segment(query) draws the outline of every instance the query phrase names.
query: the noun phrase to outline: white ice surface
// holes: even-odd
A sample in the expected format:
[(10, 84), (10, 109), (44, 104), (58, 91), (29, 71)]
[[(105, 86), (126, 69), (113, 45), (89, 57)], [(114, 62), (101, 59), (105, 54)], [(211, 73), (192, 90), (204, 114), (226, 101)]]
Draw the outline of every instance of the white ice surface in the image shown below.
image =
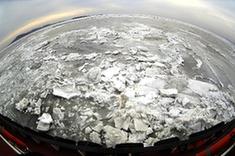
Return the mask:
[[(189, 134), (212, 126), (221, 121), (227, 121), (235, 116), (234, 109), (230, 95), (216, 86), (216, 81), (207, 81), (214, 79), (206, 75), (208, 71), (204, 71), (208, 62), (204, 62), (207, 56), (197, 60), (196, 54), (209, 54), (206, 43), (202, 43), (204, 46), (198, 44), (199, 39), (177, 31), (180, 26), (168, 21), (162, 23), (156, 19), (151, 24), (135, 18), (122, 21), (116, 26), (109, 17), (105, 22), (97, 22), (91, 23), (87, 26), (73, 30), (64, 29), (57, 32), (66, 31), (52, 37), (45, 38), (45, 36), (31, 38), (25, 43), (19, 46), (14, 53), (20, 52), (21, 57), (8, 55), (9, 58), (0, 61), (0, 70), (4, 72), (0, 77), (1, 92), (3, 100), (6, 108), (16, 101), (15, 107), (18, 113), (23, 113), (40, 116), (36, 128), (41, 131), (46, 131), (50, 134), (76, 140), (87, 140), (99, 143), (105, 144), (109, 147), (119, 143), (136, 142), (152, 145), (159, 140), (174, 136), (184, 137)], [(184, 69), (190, 55), (197, 63), (190, 64), (191, 69)], [(195, 70), (202, 80), (195, 80), (196, 76), (190, 76)], [(14, 93), (8, 94), (10, 89)], [(24, 74), (13, 74), (19, 72)], [(206, 76), (199, 74), (203, 72)], [(8, 68), (14, 71), (9, 72)], [(21, 62), (13, 67), (17, 62)]]
[(50, 129), (50, 125), (53, 121), (53, 120), (50, 114), (46, 113), (43, 113), (42, 116), (41, 115), (38, 119), (39, 121), (37, 126), (37, 130), (44, 131), (48, 131)]

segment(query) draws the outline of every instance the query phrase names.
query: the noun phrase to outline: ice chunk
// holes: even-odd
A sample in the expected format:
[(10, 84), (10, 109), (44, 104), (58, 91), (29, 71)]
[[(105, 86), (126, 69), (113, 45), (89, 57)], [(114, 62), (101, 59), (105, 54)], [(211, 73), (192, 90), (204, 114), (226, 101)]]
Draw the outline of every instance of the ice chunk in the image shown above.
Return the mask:
[(137, 103), (143, 105), (141, 104), (146, 105), (154, 102), (155, 97), (157, 97), (157, 96), (156, 92), (146, 92), (146, 95), (145, 96), (141, 96), (134, 98), (136, 99), (131, 99)]
[(119, 97), (119, 108), (124, 108), (128, 99), (128, 98), (125, 94), (121, 94)]
[(135, 85), (135, 92), (136, 96), (146, 96), (150, 94), (154, 95), (155, 93), (155, 97), (157, 93), (158, 95), (158, 90), (157, 89), (146, 86), (141, 85), (137, 85), (136, 87)]
[(186, 108), (192, 108), (197, 106), (197, 104), (200, 104), (200, 98), (196, 96), (192, 96), (185, 94), (181, 94), (181, 93), (177, 95), (177, 101), (182, 104), (183, 107)]
[(76, 97), (81, 95), (80, 91), (75, 90), (73, 87), (69, 86), (64, 86), (66, 87), (57, 88), (53, 88), (53, 95), (67, 99), (72, 99), (70, 98)]
[(187, 105), (190, 101), (187, 97), (184, 97), (182, 100), (182, 104), (183, 106)]
[(218, 90), (217, 86), (214, 85), (209, 83), (197, 80), (189, 79), (188, 82), (188, 88), (189, 88), (194, 92), (202, 96), (203, 95), (207, 95), (209, 91), (216, 91)]
[(145, 140), (145, 144), (146, 142), (145, 147), (151, 146), (158, 140), (155, 138), (149, 137), (149, 138)]
[(170, 109), (169, 114), (170, 116), (174, 117), (178, 117), (179, 116), (181, 111), (177, 108), (174, 107)]
[(162, 96), (171, 97), (176, 97), (177, 93), (178, 95), (178, 90), (174, 88), (170, 89), (160, 89), (160, 93)]
[(41, 112), (42, 99), (41, 101), (40, 97), (36, 103), (35, 102), (34, 114), (39, 115)]
[(43, 113), (42, 116), (41, 116), (38, 118), (39, 122), (38, 121), (37, 129), (41, 131), (48, 131), (50, 129), (50, 125), (53, 121), (53, 120), (50, 114), (48, 113)]
[(105, 52), (105, 54), (109, 54), (113, 53), (109, 50)]
[(115, 117), (117, 116), (113, 116), (114, 120), (115, 127), (119, 129), (121, 129), (128, 130), (129, 126), (131, 123), (131, 119), (128, 115), (128, 117), (120, 116), (122, 117), (119, 116)]
[(85, 133), (88, 134), (92, 132), (92, 129), (90, 127), (86, 127), (85, 129)]
[(108, 125), (106, 125), (103, 129), (105, 133), (104, 138), (105, 136), (106, 145), (109, 147), (117, 145), (115, 144), (125, 143), (127, 140), (127, 133), (121, 130), (120, 130)]
[(155, 66), (154, 68), (154, 66), (150, 68), (146, 68), (145, 73), (146, 76), (149, 77), (153, 77), (154, 74), (154, 76), (157, 75), (164, 73), (163, 72), (163, 70)]
[(141, 71), (143, 68), (144, 67), (140, 64), (136, 64), (135, 67), (136, 71)]
[(146, 77), (144, 77), (144, 78), (140, 80), (139, 84), (142, 85), (147, 86), (153, 88), (160, 89), (164, 88), (165, 84), (166, 84), (164, 80), (158, 78), (158, 79)]
[(26, 110), (29, 104), (29, 103), (28, 99), (24, 98), (20, 101), (21, 102), (16, 103), (15, 108), (20, 111)]
[(131, 118), (129, 117), (127, 117), (123, 123), (122, 125), (122, 129), (127, 130), (128, 130), (129, 127), (131, 123)]
[(158, 62), (154, 62), (153, 65), (153, 66), (162, 67), (167, 67), (162, 63)]
[(151, 56), (151, 58), (149, 57), (147, 57), (138, 55), (136, 56), (135, 56), (139, 62), (149, 62), (154, 61)]
[(96, 53), (92, 53), (90, 54), (85, 55), (85, 58), (89, 60), (94, 59), (99, 55)]
[(140, 119), (134, 119), (134, 126), (136, 131), (140, 131), (144, 132), (148, 130), (148, 125), (147, 125)]
[(94, 67), (90, 69), (87, 74), (87, 78), (92, 81), (95, 82), (99, 82), (101, 78), (101, 69), (98, 67)]
[(85, 63), (77, 69), (80, 71), (83, 71), (88, 64), (87, 62)]
[(100, 144), (101, 142), (100, 136), (97, 132), (93, 132), (90, 134), (90, 138), (92, 142)]
[(124, 48), (125, 46), (121, 44), (114, 44), (115, 47), (120, 48)]
[[(128, 83), (138, 82), (136, 81), (138, 81), (138, 77), (133, 73), (129, 73), (128, 75), (127, 73), (127, 79), (131, 81), (128, 81)], [(133, 69), (133, 71), (134, 71), (134, 70)]]
[(113, 55), (117, 55), (121, 53), (121, 51), (120, 50), (116, 50), (112, 52)]
[(153, 129), (150, 127), (149, 127), (146, 132), (147, 136), (148, 135), (153, 133)]
[(68, 114), (68, 116), (69, 118), (74, 117), (75, 113), (73, 113), (69, 111)]
[(170, 97), (164, 97), (159, 99), (159, 103), (164, 107), (174, 102), (176, 100)]
[(65, 61), (73, 61), (81, 59), (81, 55), (78, 53), (71, 53), (65, 57)]
[(137, 46), (137, 48), (139, 51), (146, 52), (150, 50), (146, 47), (144, 46)]
[(201, 120), (198, 120), (200, 121), (196, 121), (196, 123), (191, 123), (189, 126), (189, 128), (193, 130), (193, 132), (197, 132), (203, 129), (203, 122), (205, 121)]
[(113, 82), (113, 87), (119, 91), (121, 92), (125, 90), (125, 85), (122, 81), (114, 79), (113, 78), (112, 84)]
[(40, 94), (40, 98), (46, 98), (48, 94), (48, 92), (50, 91), (46, 90), (44, 91)]
[(129, 50), (131, 54), (136, 55), (138, 51), (136, 47), (132, 47), (130, 48), (129, 49)]
[(140, 132), (136, 132), (138, 133), (130, 134), (128, 138), (128, 142), (132, 143), (143, 142), (144, 141), (146, 137), (145, 133)]
[(202, 61), (199, 59), (195, 59), (197, 63), (196, 65), (198, 70), (199, 69), (200, 69), (202, 65)]
[(119, 117), (115, 117), (117, 118), (114, 118), (115, 127), (119, 129), (121, 129), (124, 121), (123, 118)]
[(135, 96), (135, 92), (134, 88), (128, 87), (127, 87), (124, 92), (124, 95), (128, 97), (129, 98), (134, 98)]
[(103, 122), (99, 122), (96, 126), (92, 128), (93, 130), (99, 133), (102, 129), (103, 127)]
[(188, 81), (187, 81), (186, 77), (182, 76), (179, 76), (175, 77), (171, 77), (169, 81), (168, 79), (168, 86), (170, 86), (172, 88), (176, 88), (179, 92), (184, 90), (187, 86), (188, 85)]
[(103, 76), (102, 79), (102, 80), (106, 81), (110, 80), (113, 76), (118, 74), (120, 70), (120, 68), (116, 67), (112, 67), (107, 69), (103, 71), (102, 71), (101, 75)]
[(64, 112), (62, 112), (60, 108), (53, 108), (53, 116), (54, 120), (63, 120), (64, 116)]
[(183, 45), (186, 49), (191, 50), (192, 50), (192, 47), (190, 43), (188, 42), (183, 42)]
[(109, 95), (106, 91), (99, 89), (97, 89), (97, 90), (89, 92), (88, 91), (85, 95), (85, 98), (89, 98), (92, 97), (94, 101), (98, 102), (98, 103), (102, 104), (110, 102), (111, 98), (110, 93)]

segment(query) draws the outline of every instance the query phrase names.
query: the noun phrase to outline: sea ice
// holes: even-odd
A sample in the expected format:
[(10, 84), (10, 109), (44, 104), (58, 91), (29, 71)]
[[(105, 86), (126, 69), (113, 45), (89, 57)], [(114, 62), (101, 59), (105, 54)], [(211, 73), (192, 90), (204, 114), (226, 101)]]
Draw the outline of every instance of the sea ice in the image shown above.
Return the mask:
[(15, 108), (20, 111), (22, 111), (26, 109), (28, 108), (26, 107), (30, 104), (29, 103), (28, 99), (24, 98), (20, 101), (21, 102), (16, 103)]
[(53, 121), (53, 120), (50, 114), (48, 113), (43, 113), (42, 116), (41, 115), (38, 119), (39, 121), (37, 126), (37, 130), (44, 131), (48, 131), (50, 129), (50, 125)]
[(53, 116), (54, 120), (59, 120), (59, 121), (64, 119), (64, 112), (62, 112), (60, 108), (56, 107), (57, 108), (53, 108)]
[(170, 88), (172, 89), (160, 89), (160, 93), (162, 96), (171, 97), (176, 97), (177, 93), (178, 95), (178, 90), (174, 88)]
[(125, 143), (127, 140), (127, 133), (121, 130), (120, 130), (108, 125), (105, 125), (103, 129), (105, 133), (105, 135), (104, 135), (106, 143), (108, 147), (115, 146), (116, 144)]
[(107, 81), (111, 80), (111, 78), (119, 73), (120, 69), (121, 68), (116, 67), (112, 67), (107, 69), (103, 71), (102, 70), (101, 76), (102, 74), (102, 79), (103, 81)]
[(64, 87), (60, 87), (62, 88), (55, 87), (57, 88), (53, 88), (53, 95), (67, 99), (70, 99), (74, 97), (80, 96), (80, 91), (76, 90), (72, 87), (68, 86)]
[(100, 135), (96, 132), (92, 132), (90, 135), (90, 139), (94, 142), (100, 144), (101, 142)]
[(147, 86), (152, 88), (159, 89), (165, 88), (164, 87), (166, 84), (167, 83), (163, 80), (158, 78), (158, 79), (146, 77), (142, 79), (141, 79), (139, 83), (141, 85)]
[(217, 86), (214, 85), (209, 83), (197, 80), (189, 79), (188, 82), (188, 86), (191, 90), (197, 94), (202, 95), (200, 96), (204, 96), (208, 94), (210, 90), (211, 91), (218, 91), (218, 90)]
[[(16, 117), (12, 115), (13, 120), (21, 122), (21, 118), (17, 118), (19, 113), (25, 113), (30, 119), (34, 115), (40, 116), (36, 125), (36, 129), (56, 136), (79, 140), (85, 139), (93, 142), (105, 144), (110, 147), (120, 143), (135, 142), (153, 145), (155, 141), (179, 135), (184, 137), (194, 132), (216, 124), (220, 121), (230, 121), (235, 115), (232, 97), (224, 90), (217, 87), (215, 83), (214, 77), (219, 79), (222, 66), (211, 73), (207, 72), (208, 59), (212, 64), (216, 60), (222, 63), (221, 57), (216, 58), (217, 52), (207, 58), (211, 53), (207, 45), (211, 46), (214, 41), (211, 35), (206, 35), (207, 43), (201, 40), (206, 33), (199, 33), (190, 27), (193, 37), (177, 30), (182, 29), (181, 23), (176, 24), (170, 20), (161, 20), (157, 18), (151, 21), (149, 16), (143, 19), (139, 17), (113, 18), (104, 15), (100, 17), (92, 17), (84, 22), (77, 21), (70, 21), (79, 25), (79, 30), (71, 30), (66, 28), (67, 24), (61, 24), (57, 32), (62, 34), (50, 33), (51, 40), (45, 41), (44, 34), (40, 37), (40, 32), (28, 36), (29, 40), (24, 44), (17, 46), (12, 53), (7, 51), (0, 63), (0, 86), (2, 90), (0, 100), (2, 104), (0, 110), (9, 109), (9, 114), (15, 114), (14, 110), (18, 110)], [(185, 60), (189, 57), (194, 58), (196, 62), (188, 62), (190, 67)], [(193, 80), (194, 76), (202, 79), (212, 81)], [(13, 110), (8, 106), (17, 101)], [(35, 128), (34, 124), (29, 123), (29, 128)], [(213, 46), (219, 53), (223, 51)], [(188, 28), (185, 24), (182, 28)], [(17, 57), (20, 52), (21, 57)], [(231, 48), (222, 48), (226, 50)]]
[(140, 119), (134, 119), (134, 122), (135, 130), (138, 131), (144, 132), (148, 130), (148, 125), (147, 125)]
[(101, 78), (101, 69), (98, 67), (94, 67), (90, 69), (87, 74), (87, 78), (92, 81), (95, 82), (99, 82)]

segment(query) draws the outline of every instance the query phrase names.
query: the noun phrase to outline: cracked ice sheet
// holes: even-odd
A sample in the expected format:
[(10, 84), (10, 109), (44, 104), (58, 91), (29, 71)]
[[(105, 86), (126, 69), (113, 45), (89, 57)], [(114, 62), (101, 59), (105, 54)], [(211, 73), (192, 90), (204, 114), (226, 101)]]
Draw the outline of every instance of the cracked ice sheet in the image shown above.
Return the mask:
[[(0, 63), (0, 71), (3, 71), (0, 77), (1, 101), (14, 108), (13, 112), (20, 115), (24, 113), (30, 116), (35, 114), (39, 116), (38, 129), (46, 131), (50, 130), (48, 134), (76, 140), (87, 140), (107, 145), (109, 147), (119, 143), (136, 142), (152, 145), (155, 141), (174, 136), (184, 137), (192, 133), (214, 125), (221, 121), (228, 121), (235, 116), (233, 103), (229, 94), (207, 79), (210, 73), (201, 80), (190, 77), (184, 69), (184, 55), (196, 53), (198, 50), (202, 53), (208, 53), (207, 46), (198, 41), (197, 36), (193, 36), (181, 34), (177, 29), (192, 29), (188, 26), (169, 20), (134, 17), (117, 17), (107, 18), (103, 17), (91, 17), (92, 21), (75, 21), (62, 26), (46, 41), (42, 41), (42, 37), (34, 37), (25, 44), (19, 45), (19, 49), (15, 49), (11, 57), (10, 52)], [(206, 63), (201, 60), (190, 70), (200, 73)], [(72, 26), (73, 30), (63, 32), (65, 27)], [(53, 118), (49, 122), (43, 120), (45, 113), (49, 115), (45, 119)], [(198, 31), (195, 27), (192, 31), (203, 38)], [(12, 117), (14, 121), (21, 122), (16, 118)], [(22, 57), (18, 57), (17, 53), (22, 53)], [(29, 124), (28, 127), (35, 127), (34, 124)], [(13, 102), (10, 95), (15, 95)], [(19, 63), (12, 67), (13, 62)], [(119, 24), (115, 26), (115, 19)], [(82, 26), (88, 22), (89, 26)], [(17, 74), (19, 70), (24, 74)]]

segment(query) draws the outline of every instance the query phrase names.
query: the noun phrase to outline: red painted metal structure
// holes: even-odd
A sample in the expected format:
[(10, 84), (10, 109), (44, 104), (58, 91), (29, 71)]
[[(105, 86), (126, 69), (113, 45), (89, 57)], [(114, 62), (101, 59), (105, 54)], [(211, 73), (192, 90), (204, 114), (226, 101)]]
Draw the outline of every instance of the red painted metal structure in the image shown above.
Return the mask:
[(201, 156), (224, 155), (235, 155), (235, 120), (225, 124), (221, 123), (211, 128), (204, 131), (193, 134), (189, 136), (188, 140), (180, 140), (177, 138), (172, 138), (165, 140), (160, 141), (154, 144), (154, 146), (148, 147), (144, 147), (143, 144), (136, 143), (128, 144), (120, 144), (113, 148), (108, 148), (102, 145), (84, 141), (77, 142), (56, 137), (51, 136), (46, 134), (34, 131), (28, 128), (22, 126), (1, 115), (0, 116), (0, 156), (15, 156), (19, 155), (46, 156), (94, 156), (108, 155), (119, 156), (150, 156), (171, 155), (178, 156), (190, 155)]

